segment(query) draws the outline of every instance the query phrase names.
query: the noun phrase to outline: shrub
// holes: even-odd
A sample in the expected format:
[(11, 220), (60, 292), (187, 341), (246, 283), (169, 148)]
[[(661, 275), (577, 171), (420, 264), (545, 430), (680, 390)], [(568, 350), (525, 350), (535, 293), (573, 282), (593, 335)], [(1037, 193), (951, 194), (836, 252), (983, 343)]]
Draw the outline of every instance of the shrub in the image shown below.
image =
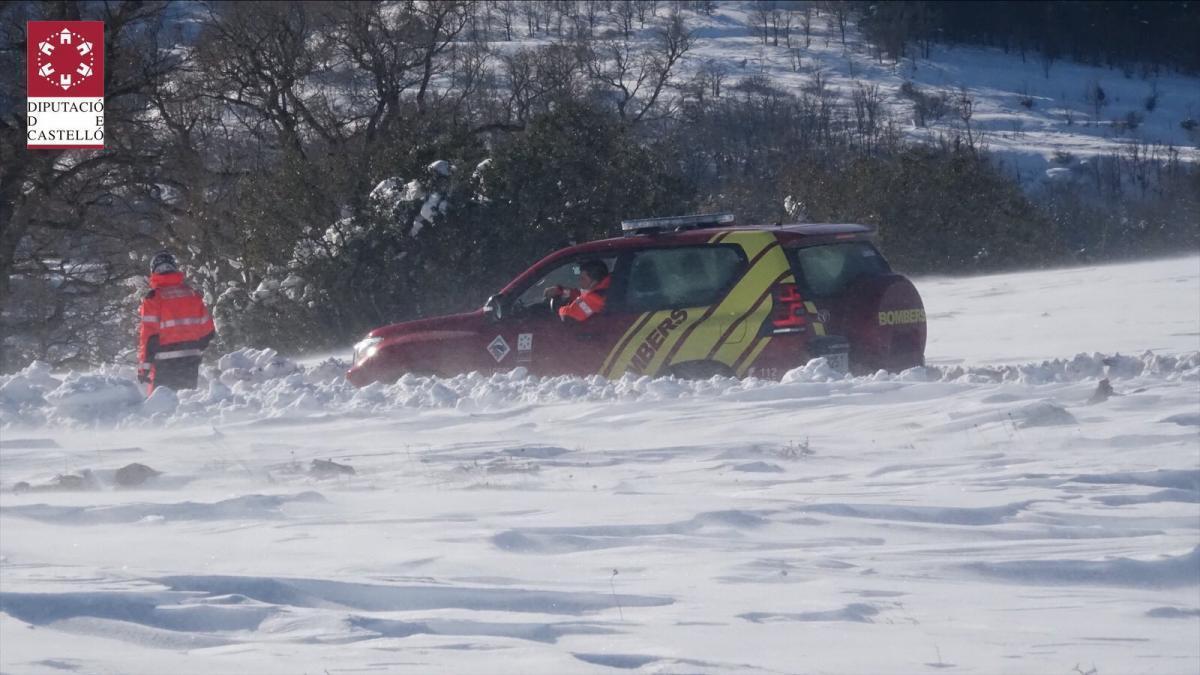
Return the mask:
[(945, 116), (950, 109), (945, 95), (938, 93), (928, 93), (915, 86), (912, 82), (906, 81), (900, 86), (900, 94), (914, 103), (914, 123), (919, 127), (925, 127), (928, 121), (938, 120)]
[(1051, 162), (1058, 165), (1068, 165), (1074, 162), (1075, 157), (1072, 153), (1060, 150), (1056, 150), (1053, 154)]
[(1136, 111), (1130, 111), (1122, 117), (1114, 120), (1114, 126), (1117, 131), (1133, 131), (1140, 127), (1144, 119), (1143, 115)]

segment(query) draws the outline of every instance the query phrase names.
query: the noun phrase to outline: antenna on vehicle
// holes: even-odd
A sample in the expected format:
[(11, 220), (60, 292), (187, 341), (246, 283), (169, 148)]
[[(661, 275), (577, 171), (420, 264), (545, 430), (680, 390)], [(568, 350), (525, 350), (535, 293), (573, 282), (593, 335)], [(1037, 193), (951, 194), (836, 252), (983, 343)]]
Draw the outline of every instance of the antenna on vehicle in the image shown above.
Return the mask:
[(626, 236), (658, 233), (668, 231), (678, 231), (732, 223), (735, 218), (733, 213), (713, 213), (705, 214), (626, 220), (621, 221), (622, 230)]

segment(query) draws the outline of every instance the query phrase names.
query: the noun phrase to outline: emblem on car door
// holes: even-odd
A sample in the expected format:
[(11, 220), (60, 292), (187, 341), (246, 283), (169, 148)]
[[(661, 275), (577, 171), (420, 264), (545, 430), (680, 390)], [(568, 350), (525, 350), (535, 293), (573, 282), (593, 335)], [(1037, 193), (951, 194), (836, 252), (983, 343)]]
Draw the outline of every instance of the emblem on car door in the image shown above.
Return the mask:
[(533, 337), (533, 333), (522, 333), (518, 335), (516, 361), (519, 363), (530, 363), (532, 359)]
[(511, 351), (509, 346), (502, 336), (498, 335), (487, 346), (488, 351), (499, 364)]

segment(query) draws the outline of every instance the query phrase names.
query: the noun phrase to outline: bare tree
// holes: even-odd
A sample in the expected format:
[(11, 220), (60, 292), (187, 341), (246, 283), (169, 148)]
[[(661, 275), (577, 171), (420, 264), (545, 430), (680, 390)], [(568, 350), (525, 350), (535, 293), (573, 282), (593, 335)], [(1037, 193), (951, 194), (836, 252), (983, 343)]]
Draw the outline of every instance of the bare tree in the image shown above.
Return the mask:
[(596, 28), (599, 23), (604, 11), (604, 7), (607, 3), (603, 0), (584, 0), (584, 17), (586, 20), (588, 38), (594, 38)]
[(794, 72), (800, 72), (803, 66), (802, 51), (798, 48), (791, 48), (788, 50), (789, 60)]
[(877, 85), (865, 85), (860, 82), (852, 93), (852, 100), (855, 125), (855, 129), (861, 141), (864, 151), (868, 153), (874, 152), (885, 113), (883, 96)]
[(698, 68), (690, 83), (690, 91), (700, 104), (704, 104), (706, 97), (710, 97), (714, 100), (720, 99), (724, 83), (727, 77), (728, 72), (723, 63), (714, 59), (708, 59)]
[(209, 96), (248, 115), (246, 130), (266, 139), (264, 134), (277, 136), (283, 146), (302, 157), (305, 153), (305, 135), (312, 132), (321, 135), (334, 143), (334, 130), (319, 118), (321, 97), (303, 89), (303, 82), (316, 73), (324, 61), (314, 50), (312, 29), (316, 14), (304, 5), (267, 5), (234, 3), (210, 12), (197, 53), (198, 64), (210, 74), (214, 83)]
[(618, 113), (623, 121), (634, 124), (642, 120), (657, 107), (678, 63), (693, 46), (691, 31), (686, 27), (682, 14), (675, 12), (656, 30), (653, 45), (643, 48), (636, 48), (631, 41), (607, 41), (592, 49), (587, 58), (588, 75), (604, 89), (614, 94)]
[(537, 48), (523, 49), (498, 57), (503, 81), (500, 88), (503, 98), (499, 103), (499, 112), (490, 120), (475, 128), (476, 132), (521, 130), (533, 115), (548, 111), (551, 102), (568, 100), (580, 97), (584, 88), (585, 64), (581, 61), (578, 47), (569, 44), (557, 43)]
[(977, 151), (977, 140), (971, 126), (975, 104), (974, 100), (964, 85), (959, 90), (958, 95), (955, 99), (955, 108), (959, 118), (963, 123), (966, 135), (967, 147), (972, 152)]
[(500, 14), (501, 22), (505, 32), (505, 40), (510, 42), (513, 38), (513, 29), (518, 9), (515, 0), (498, 0), (496, 4)]
[(527, 0), (520, 4), (521, 10), (526, 22), (527, 36), (533, 37), (541, 29), (542, 15), (541, 3), (536, 0)]
[(812, 28), (813, 8), (811, 2), (804, 2), (800, 11), (800, 22), (805, 38), (805, 50), (811, 47), (811, 34)]
[[(466, 6), (467, 23), (466, 21), (467, 28), (465, 34), (469, 40), (479, 42), (487, 40), (487, 33), (490, 26), (490, 6), (483, 2), (472, 2)], [(484, 12), (481, 18), (481, 8)]]
[(770, 18), (773, 42), (773, 46), (779, 46), (779, 41), (781, 32), (785, 39), (785, 44), (790, 48), (790, 33), (793, 17), (790, 7), (785, 6), (783, 2), (776, 1), (772, 3), (771, 14)]
[(573, 19), (576, 11), (576, 6), (574, 0), (560, 2), (548, 3), (548, 13), (549, 17), (548, 24), (552, 21), (554, 25), (555, 34), (561, 39), (564, 35), (564, 25), (574, 25)]
[(763, 45), (767, 44), (771, 34), (771, 24), (773, 9), (775, 5), (775, 0), (756, 0), (754, 6), (751, 17), (754, 26), (758, 33)]
[(658, 4), (658, 0), (636, 0), (634, 4), (640, 28), (645, 28), (647, 21), (652, 19), (657, 16)]
[[(214, 261), (207, 279), (218, 286), (232, 280), (252, 288), (268, 263), (286, 264), (293, 246), (309, 229), (316, 238), (347, 209), (355, 218), (365, 213), (362, 199), (345, 200), (344, 194), (365, 195), (378, 178), (373, 157), (386, 142), (412, 128), (433, 111), (461, 110), (487, 80), (487, 54), (479, 42), (462, 42), (470, 22), (470, 6), (461, 2), (390, 6), (379, 2), (314, 5), (255, 5), (236, 3), (215, 7), (204, 22), (202, 46), (195, 51), (196, 84), (185, 89), (218, 109), (217, 124), (190, 122), (203, 108), (154, 101), (175, 142), (171, 145), (182, 157), (197, 156), (190, 174), (177, 180), (179, 191), (189, 200), (187, 210), (164, 221), (182, 242), (196, 242), (205, 259)], [(218, 138), (208, 143), (197, 132)]]
[[(106, 71), (105, 149), (101, 150), (27, 151), (24, 107), (10, 104), (0, 107), (0, 310), (0, 333), (15, 337), (22, 321), (33, 321), (40, 336), (31, 352), (11, 353), (7, 338), (0, 343), (0, 371), (15, 365), (18, 358), (49, 358), (54, 347), (53, 361), (78, 363), (101, 341), (93, 329), (106, 320), (98, 313), (112, 308), (109, 295), (130, 272), (130, 250), (150, 245), (152, 225), (162, 206), (153, 196), (163, 161), (152, 123), (144, 114), (143, 98), (180, 66), (178, 56), (158, 49), (165, 3), (113, 3), (104, 5), (8, 3), (0, 7), (0, 100), (11, 102), (25, 98), (25, 21), (95, 19), (105, 21)], [(54, 278), (54, 297), (39, 306), (37, 314), (27, 315), (13, 304), (50, 280)], [(12, 294), (14, 280), (24, 285), (20, 293)], [(94, 259), (83, 254), (88, 250), (97, 251)]]
[(711, 95), (715, 99), (721, 97), (723, 84), (728, 75), (728, 71), (723, 62), (709, 58), (702, 67), (701, 71), (705, 76)]
[(846, 30), (850, 15), (853, 9), (852, 4), (846, 0), (825, 0), (822, 4), (824, 10), (833, 16), (840, 32), (841, 43), (844, 48), (846, 45)]
[(1085, 86), (1084, 95), (1084, 100), (1091, 106), (1093, 113), (1093, 122), (1098, 124), (1103, 109), (1108, 105), (1108, 98), (1106, 92), (1097, 80), (1092, 80)]

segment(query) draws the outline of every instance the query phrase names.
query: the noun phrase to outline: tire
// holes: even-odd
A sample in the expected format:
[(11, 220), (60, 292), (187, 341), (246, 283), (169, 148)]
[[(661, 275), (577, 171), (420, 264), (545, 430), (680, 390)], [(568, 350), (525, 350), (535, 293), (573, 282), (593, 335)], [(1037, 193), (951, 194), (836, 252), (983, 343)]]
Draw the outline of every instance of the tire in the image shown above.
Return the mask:
[(924, 364), (924, 354), (927, 332), (923, 303), (915, 287), (907, 278), (897, 274), (888, 274), (862, 280), (851, 287), (846, 296), (849, 300), (844, 331), (850, 343), (850, 359), (851, 371), (856, 374), (868, 374), (881, 369), (896, 372)]
[(735, 377), (733, 370), (723, 363), (712, 361), (691, 361), (674, 365), (668, 369), (667, 373), (680, 379), (691, 380), (705, 380), (714, 376)]

